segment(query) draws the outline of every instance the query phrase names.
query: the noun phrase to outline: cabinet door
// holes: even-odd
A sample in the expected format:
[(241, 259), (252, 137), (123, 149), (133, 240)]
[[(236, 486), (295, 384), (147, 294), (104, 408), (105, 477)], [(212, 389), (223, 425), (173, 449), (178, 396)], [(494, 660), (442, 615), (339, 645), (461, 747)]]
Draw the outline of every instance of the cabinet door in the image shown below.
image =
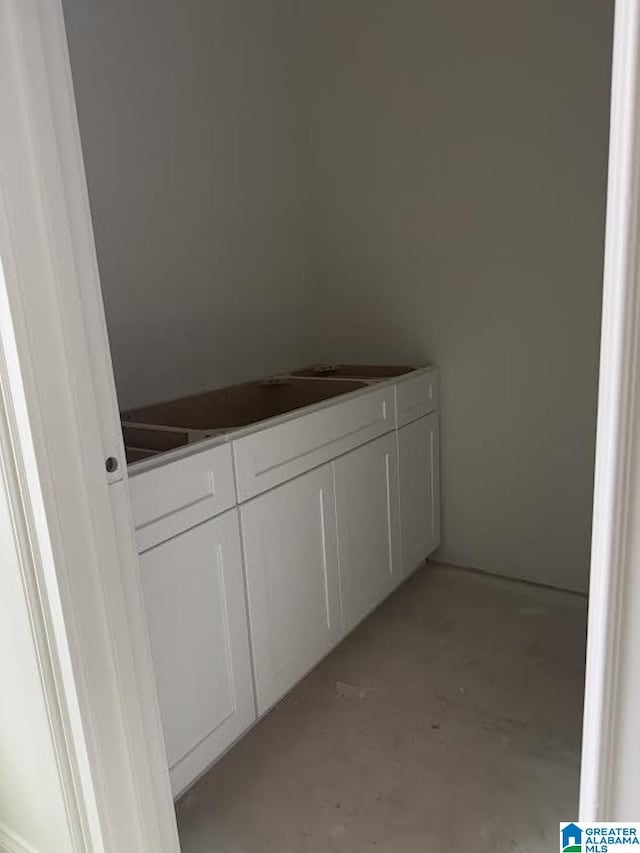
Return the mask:
[(438, 416), (436, 411), (409, 424), (398, 431), (400, 511), (403, 566), (405, 575), (411, 574), (439, 545), (440, 533), (439, 456)]
[(263, 713), (321, 659), (340, 638), (339, 600), (335, 521), (335, 502), (331, 465), (325, 465), (254, 499), (241, 507), (241, 515), (258, 711)]
[(216, 759), (255, 719), (255, 713), (237, 510), (233, 509), (144, 552), (140, 559), (143, 592), (167, 756), (174, 795), (178, 794)]
[(338, 531), (338, 547), (344, 633), (349, 631), (375, 607), (401, 581), (401, 565), (397, 473), (397, 453), (395, 432), (354, 450), (335, 462), (335, 473)]

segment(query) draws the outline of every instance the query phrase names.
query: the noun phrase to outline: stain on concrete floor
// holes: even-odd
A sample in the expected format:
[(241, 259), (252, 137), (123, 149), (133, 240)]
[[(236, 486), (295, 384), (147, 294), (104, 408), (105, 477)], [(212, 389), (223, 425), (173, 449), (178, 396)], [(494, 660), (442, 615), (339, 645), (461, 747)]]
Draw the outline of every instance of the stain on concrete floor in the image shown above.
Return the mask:
[(586, 600), (581, 597), (428, 563), (359, 627), (180, 800), (177, 809), (182, 853), (454, 853), (471, 850), (475, 853), (544, 853), (557, 849), (558, 821), (576, 818), (586, 625)]

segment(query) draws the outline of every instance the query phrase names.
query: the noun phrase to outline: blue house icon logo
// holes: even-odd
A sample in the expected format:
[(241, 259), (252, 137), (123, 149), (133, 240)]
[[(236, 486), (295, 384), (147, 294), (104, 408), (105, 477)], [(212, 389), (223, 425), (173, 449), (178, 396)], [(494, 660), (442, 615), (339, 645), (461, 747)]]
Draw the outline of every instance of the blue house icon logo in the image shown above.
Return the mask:
[(582, 853), (582, 831), (580, 827), (574, 823), (568, 823), (561, 829), (562, 845), (562, 853)]

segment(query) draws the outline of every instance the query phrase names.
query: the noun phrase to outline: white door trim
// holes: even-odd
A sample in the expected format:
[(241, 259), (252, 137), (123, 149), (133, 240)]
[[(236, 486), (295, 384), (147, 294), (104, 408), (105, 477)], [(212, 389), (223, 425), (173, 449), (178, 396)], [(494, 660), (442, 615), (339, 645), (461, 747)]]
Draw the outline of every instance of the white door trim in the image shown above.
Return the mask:
[[(23, 516), (22, 559), (34, 629), (61, 775), (65, 784), (76, 850), (136, 853), (176, 853), (179, 848), (142, 605), (117, 410), (100, 291), (60, 0), (0, 0), (0, 255), (4, 272), (0, 287), (0, 377), (7, 427), (2, 456), (13, 477), (12, 497), (14, 517)], [(109, 485), (104, 463), (106, 454), (120, 458), (119, 482)]]
[[(640, 518), (631, 516), (631, 508), (640, 488), (640, 473), (636, 451), (640, 437), (637, 385), (640, 348), (638, 257), (639, 248), (638, 215), (640, 161), (639, 88), (640, 4), (637, 0), (616, 0), (614, 39), (602, 329), (594, 499), (586, 685), (581, 776), (580, 813), (581, 820), (612, 820), (616, 807), (615, 783), (616, 729), (620, 721), (622, 691), (633, 673), (621, 656), (621, 640), (625, 632), (625, 621), (633, 617), (625, 611), (625, 591), (632, 574), (638, 571), (638, 549), (634, 541)], [(635, 750), (636, 768), (640, 754)]]
[[(29, 479), (18, 436), (20, 417), (11, 402), (9, 362), (15, 359), (15, 351), (7, 353), (7, 336), (3, 328), (0, 352), (0, 488), (4, 487), (9, 498), (13, 531), (19, 557), (22, 584), (29, 608), (29, 617), (48, 719), (50, 735), (54, 748), (60, 785), (64, 797), (69, 833), (76, 850), (102, 850), (102, 837), (75, 691), (64, 629), (60, 630), (60, 607), (48, 540), (39, 535), (36, 516), (42, 513), (41, 496), (24, 488)], [(0, 822), (0, 851), (35, 851), (9, 827)], [(5, 325), (7, 316), (6, 291), (4, 276), (0, 265), (0, 315)]]

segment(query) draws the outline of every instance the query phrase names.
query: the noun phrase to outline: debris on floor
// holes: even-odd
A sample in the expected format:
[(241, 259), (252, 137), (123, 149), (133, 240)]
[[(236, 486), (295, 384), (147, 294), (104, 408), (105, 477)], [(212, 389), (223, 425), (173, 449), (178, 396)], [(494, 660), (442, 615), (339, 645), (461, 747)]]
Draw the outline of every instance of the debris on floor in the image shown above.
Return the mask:
[(526, 722), (522, 720), (508, 717), (486, 717), (480, 721), (482, 726), (486, 731), (495, 732), (506, 735), (510, 735), (517, 730), (526, 728)]
[(335, 690), (337, 697), (348, 699), (356, 699), (361, 700), (365, 698), (370, 688), (359, 685), (355, 685), (340, 681), (337, 681)]
[(436, 712), (433, 717), (430, 724), (432, 729), (436, 730), (440, 729), (447, 712), (449, 701), (447, 696), (443, 694), (438, 694), (436, 698), (438, 707)]

